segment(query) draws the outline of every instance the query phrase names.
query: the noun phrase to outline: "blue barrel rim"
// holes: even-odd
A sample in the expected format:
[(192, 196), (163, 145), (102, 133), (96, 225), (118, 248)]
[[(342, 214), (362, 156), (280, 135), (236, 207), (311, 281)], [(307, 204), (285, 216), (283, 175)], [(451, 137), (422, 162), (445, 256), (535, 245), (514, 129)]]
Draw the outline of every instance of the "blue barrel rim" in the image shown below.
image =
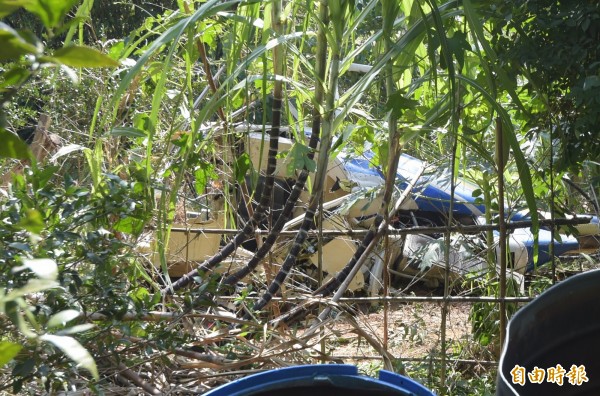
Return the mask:
[(351, 382), (360, 385), (366, 386), (365, 390), (369, 390), (369, 387), (377, 386), (384, 387), (411, 395), (418, 396), (435, 396), (434, 393), (415, 380), (390, 371), (380, 370), (378, 378), (360, 375), (356, 366), (347, 364), (315, 364), (311, 365), (300, 365), (274, 369), (252, 375), (224, 384), (205, 393), (206, 396), (239, 396), (256, 394), (257, 392), (281, 389), (292, 384), (306, 384), (312, 380), (316, 386), (320, 383), (338, 384)]

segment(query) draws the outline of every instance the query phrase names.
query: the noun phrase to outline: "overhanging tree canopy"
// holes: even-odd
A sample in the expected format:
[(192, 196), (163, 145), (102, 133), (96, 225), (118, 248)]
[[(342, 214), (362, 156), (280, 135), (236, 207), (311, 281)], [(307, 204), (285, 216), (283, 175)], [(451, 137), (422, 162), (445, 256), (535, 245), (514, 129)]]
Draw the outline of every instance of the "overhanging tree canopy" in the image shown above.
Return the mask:
[(522, 87), (528, 98), (526, 102), (531, 113), (530, 127), (542, 131), (555, 130), (554, 138), (559, 140), (560, 154), (557, 166), (562, 169), (580, 167), (584, 159), (596, 160), (600, 155), (600, 138), (597, 131), (600, 125), (600, 5), (594, 1), (576, 1), (530, 0), (508, 1), (495, 1), (489, 9), (493, 45), (498, 53), (501, 64), (515, 79), (526, 79), (527, 83)]

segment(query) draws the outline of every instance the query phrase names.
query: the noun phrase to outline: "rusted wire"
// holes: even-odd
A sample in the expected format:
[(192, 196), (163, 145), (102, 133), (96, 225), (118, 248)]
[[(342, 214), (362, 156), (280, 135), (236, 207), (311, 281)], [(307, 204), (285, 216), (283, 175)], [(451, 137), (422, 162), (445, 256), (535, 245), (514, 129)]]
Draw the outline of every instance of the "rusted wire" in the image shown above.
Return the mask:
[[(438, 234), (446, 232), (456, 232), (470, 234), (492, 230), (499, 230), (499, 225), (495, 224), (487, 224), (485, 225), (467, 225), (424, 227), (415, 227), (400, 229), (388, 229), (384, 231), (385, 234), (390, 235)], [(195, 228), (190, 227), (172, 227), (171, 232), (185, 232), (203, 234), (220, 234), (231, 235), (239, 233), (241, 230), (233, 229)], [(539, 220), (539, 226), (546, 227), (585, 224), (590, 223), (590, 218), (584, 217), (569, 218), (558, 218), (554, 220)], [(364, 236), (369, 230), (361, 229), (335, 230), (322, 230), (323, 236)], [(506, 224), (506, 229), (511, 230), (529, 228), (533, 225), (532, 221), (515, 221)], [(295, 236), (298, 231), (282, 231), (278, 234), (282, 236)], [(253, 232), (258, 235), (268, 235), (269, 230), (257, 229)], [(314, 236), (318, 236), (319, 230), (310, 230), (309, 235)], [(155, 227), (148, 227), (152, 231)]]

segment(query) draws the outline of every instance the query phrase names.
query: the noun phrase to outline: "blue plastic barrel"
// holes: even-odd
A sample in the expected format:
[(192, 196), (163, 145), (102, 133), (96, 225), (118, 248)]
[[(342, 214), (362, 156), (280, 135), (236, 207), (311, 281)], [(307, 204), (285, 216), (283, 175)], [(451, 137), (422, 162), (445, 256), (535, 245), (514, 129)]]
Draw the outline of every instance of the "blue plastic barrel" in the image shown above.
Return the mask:
[(328, 365), (307, 365), (276, 369), (242, 378), (214, 389), (203, 395), (208, 396), (365, 396), (436, 396), (432, 392), (420, 384), (406, 377), (390, 372), (381, 370), (378, 379), (359, 375), (357, 367), (350, 365)]

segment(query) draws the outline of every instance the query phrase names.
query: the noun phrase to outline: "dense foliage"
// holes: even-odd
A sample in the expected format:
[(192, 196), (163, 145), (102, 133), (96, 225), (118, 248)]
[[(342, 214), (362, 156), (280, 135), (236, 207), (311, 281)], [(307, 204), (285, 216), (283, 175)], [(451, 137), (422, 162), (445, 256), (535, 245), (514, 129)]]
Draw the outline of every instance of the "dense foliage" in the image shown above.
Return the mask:
[(559, 149), (559, 160), (556, 167), (577, 169), (586, 160), (595, 161), (600, 154), (600, 142), (597, 131), (600, 120), (600, 78), (598, 74), (600, 54), (600, 12), (596, 3), (588, 1), (524, 1), (494, 2), (496, 8), (490, 14), (492, 18), (492, 42), (502, 64), (514, 79), (522, 79), (528, 82), (521, 87), (528, 95), (535, 97), (525, 105), (530, 113), (529, 125), (537, 134), (552, 131)]
[[(27, 171), (27, 175), (16, 178), (11, 192), (0, 208), (0, 220), (3, 226), (0, 232), (0, 241), (4, 247), (0, 259), (0, 275), (3, 280), (4, 291), (9, 295), (22, 288), (35, 293), (33, 280), (37, 272), (33, 270), (14, 272), (17, 266), (30, 260), (51, 260), (57, 264), (57, 283), (51, 286), (44, 298), (39, 297), (31, 303), (37, 323), (33, 329), (43, 337), (42, 332), (60, 312), (75, 312), (65, 322), (79, 318), (84, 312), (95, 312), (119, 318), (133, 307), (149, 303), (148, 297), (143, 297), (141, 280), (145, 271), (134, 259), (130, 246), (117, 236), (120, 223), (131, 224), (131, 218), (143, 220), (144, 204), (134, 193), (140, 189), (127, 184), (115, 175), (108, 175), (100, 181), (99, 188), (95, 190), (78, 186), (68, 177), (61, 181), (54, 175), (58, 167), (48, 167), (41, 171)], [(77, 372), (76, 364), (82, 363), (78, 358), (72, 363), (50, 348), (38, 344), (32, 336), (24, 337), (20, 332), (29, 325), (12, 310), (20, 310), (9, 303), (6, 307), (11, 322), (2, 317), (3, 341), (11, 340), (22, 346), (15, 359), (13, 391), (18, 392), (25, 383), (39, 383), (50, 392)], [(92, 329), (80, 318), (71, 333)], [(82, 337), (86, 343), (103, 330), (96, 328)], [(61, 323), (59, 334), (69, 334)], [(58, 370), (63, 366), (67, 371)], [(20, 309), (30, 309), (24, 305)]]
[[(84, 19), (83, 36), (87, 45), (110, 40), (118, 40), (126, 37), (143, 24), (149, 18), (177, 9), (177, 0), (172, 0), (155, 3), (139, 0), (126, 0), (117, 2), (83, 2), (91, 5), (90, 15), (94, 18)], [(39, 37), (43, 37), (51, 42), (50, 47), (60, 47), (65, 37), (66, 32), (57, 35), (47, 36), (43, 24), (40, 20), (23, 8), (7, 16), (6, 21), (9, 25), (30, 30)]]

